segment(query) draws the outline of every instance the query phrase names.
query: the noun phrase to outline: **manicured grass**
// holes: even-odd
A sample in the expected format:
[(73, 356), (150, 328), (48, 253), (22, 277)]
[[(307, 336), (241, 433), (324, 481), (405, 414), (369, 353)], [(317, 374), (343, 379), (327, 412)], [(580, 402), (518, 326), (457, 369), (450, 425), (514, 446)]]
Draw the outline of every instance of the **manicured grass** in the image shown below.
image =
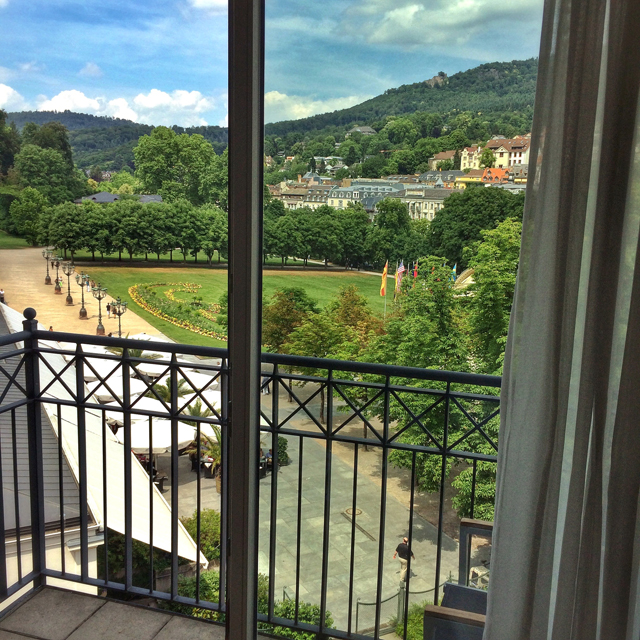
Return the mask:
[[(112, 268), (101, 265), (84, 269), (97, 282), (108, 289), (108, 300), (119, 296), (128, 303), (135, 312), (166, 335), (179, 342), (208, 346), (226, 346), (226, 343), (191, 332), (159, 319), (142, 309), (132, 301), (128, 293), (129, 287), (136, 284), (166, 282), (190, 282), (203, 285), (197, 295), (202, 296), (205, 302), (217, 302), (227, 288), (227, 270), (212, 270), (165, 268), (146, 269), (142, 268)], [(264, 272), (263, 279), (264, 296), (268, 300), (277, 289), (294, 286), (304, 288), (322, 308), (337, 294), (341, 286), (356, 285), (362, 294), (367, 297), (374, 313), (382, 317), (384, 300), (379, 295), (380, 280), (376, 277), (351, 271), (339, 272), (298, 271), (285, 270), (281, 272), (274, 270)], [(123, 327), (126, 327), (126, 314), (123, 318)], [(185, 300), (190, 301), (190, 295), (185, 293)]]
[(12, 236), (3, 231), (0, 231), (0, 250), (5, 249), (15, 249), (26, 248), (30, 246), (27, 241), (22, 238)]

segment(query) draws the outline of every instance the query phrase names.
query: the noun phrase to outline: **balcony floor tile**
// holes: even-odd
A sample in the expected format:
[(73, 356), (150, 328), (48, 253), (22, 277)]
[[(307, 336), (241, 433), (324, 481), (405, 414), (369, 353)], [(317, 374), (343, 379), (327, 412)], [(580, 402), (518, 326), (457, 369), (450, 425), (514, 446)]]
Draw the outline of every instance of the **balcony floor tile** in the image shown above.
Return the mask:
[(46, 587), (31, 596), (0, 620), (0, 640), (125, 640), (191, 640), (195, 638), (210, 640), (224, 640), (224, 627), (206, 621), (189, 618), (154, 609), (114, 601), (94, 596), (50, 587)]

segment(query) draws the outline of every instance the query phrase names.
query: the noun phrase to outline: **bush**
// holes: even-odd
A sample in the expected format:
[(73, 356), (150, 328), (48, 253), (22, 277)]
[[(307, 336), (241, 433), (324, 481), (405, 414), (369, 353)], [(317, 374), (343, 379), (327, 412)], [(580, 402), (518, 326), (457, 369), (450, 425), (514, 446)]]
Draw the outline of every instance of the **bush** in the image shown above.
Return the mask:
[[(209, 561), (220, 558), (220, 515), (215, 509), (201, 509), (200, 541), (201, 551)], [(187, 531), (196, 542), (197, 536), (197, 511), (189, 518), (180, 518)]]
[[(422, 603), (415, 603), (410, 606), (408, 611), (407, 630), (406, 640), (423, 640), (423, 630), (424, 610), (425, 606), (433, 604), (431, 601), (426, 601)], [(404, 631), (404, 621), (396, 623), (395, 633), (400, 637), (403, 637)]]
[[(224, 614), (205, 609), (174, 603), (159, 601), (159, 608), (180, 613), (203, 619), (224, 622)], [(217, 602), (219, 598), (219, 571), (205, 571), (200, 574), (200, 599), (204, 601)], [(314, 633), (296, 631), (282, 627), (259, 623), (259, 630), (295, 640), (316, 640), (318, 636)], [(268, 614), (269, 600), (269, 578), (263, 574), (258, 574), (257, 597), (257, 604), (258, 612), (264, 615)], [(299, 602), (299, 621), (311, 624), (319, 625), (320, 619), (320, 606), (304, 602)], [(295, 601), (291, 600), (274, 602), (274, 616), (290, 620), (295, 620)], [(180, 578), (178, 585), (178, 594), (185, 597), (196, 598), (196, 577)], [(329, 627), (334, 624), (330, 612), (326, 612), (325, 619), (325, 626)]]
[(291, 460), (288, 454), (288, 440), (283, 436), (278, 436), (278, 464), (282, 466), (289, 464)]

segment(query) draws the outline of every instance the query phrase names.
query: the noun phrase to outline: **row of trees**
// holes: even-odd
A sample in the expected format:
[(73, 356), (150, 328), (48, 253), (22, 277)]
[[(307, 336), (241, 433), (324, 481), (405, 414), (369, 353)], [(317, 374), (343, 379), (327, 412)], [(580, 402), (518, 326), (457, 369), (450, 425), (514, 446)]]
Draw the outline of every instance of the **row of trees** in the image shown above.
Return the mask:
[(101, 205), (86, 200), (80, 206), (69, 202), (49, 207), (43, 196), (35, 189), (27, 187), (11, 205), (11, 218), (21, 234), (35, 244), (50, 245), (73, 257), (76, 252), (85, 250), (91, 253), (94, 260), (97, 253), (103, 257), (117, 252), (121, 260), (123, 253), (127, 253), (130, 259), (136, 254), (155, 254), (158, 258), (179, 248), (185, 260), (188, 255), (197, 256), (197, 252), (204, 252), (210, 262), (217, 251), (218, 259), (227, 252), (227, 214), (213, 204), (196, 207), (183, 200), (172, 203), (153, 203), (141, 204), (137, 199), (125, 197), (111, 204)]

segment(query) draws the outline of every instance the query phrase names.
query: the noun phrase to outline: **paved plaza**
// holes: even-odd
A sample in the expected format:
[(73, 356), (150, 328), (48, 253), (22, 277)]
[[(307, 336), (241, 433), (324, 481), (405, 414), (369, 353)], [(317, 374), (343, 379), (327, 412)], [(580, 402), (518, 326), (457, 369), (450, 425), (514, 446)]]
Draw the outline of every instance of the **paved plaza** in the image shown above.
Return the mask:
[[(60, 274), (63, 278), (62, 295), (54, 295), (54, 285), (45, 285), (46, 265), (41, 248), (0, 250), (0, 288), (4, 288), (6, 302), (12, 308), (21, 313), (27, 306), (36, 309), (38, 321), (46, 328), (52, 326), (53, 330), (95, 335), (98, 318), (98, 302), (85, 290), (85, 307), (87, 311), (87, 319), (82, 320), (77, 316), (81, 305), (81, 291), (75, 281), (75, 277), (71, 275), (71, 294), (74, 301), (74, 306), (67, 306), (65, 302), (68, 288), (67, 279), (60, 269)], [(143, 332), (152, 335), (162, 335), (159, 331), (129, 308), (127, 312), (122, 318), (122, 327), (123, 335)], [(112, 332), (117, 336), (118, 322), (115, 318), (107, 319), (106, 303), (112, 299), (108, 297), (102, 303), (103, 324), (107, 334)], [(55, 270), (52, 271), (52, 282), (55, 277)], [(91, 270), (84, 268), (90, 274)]]

